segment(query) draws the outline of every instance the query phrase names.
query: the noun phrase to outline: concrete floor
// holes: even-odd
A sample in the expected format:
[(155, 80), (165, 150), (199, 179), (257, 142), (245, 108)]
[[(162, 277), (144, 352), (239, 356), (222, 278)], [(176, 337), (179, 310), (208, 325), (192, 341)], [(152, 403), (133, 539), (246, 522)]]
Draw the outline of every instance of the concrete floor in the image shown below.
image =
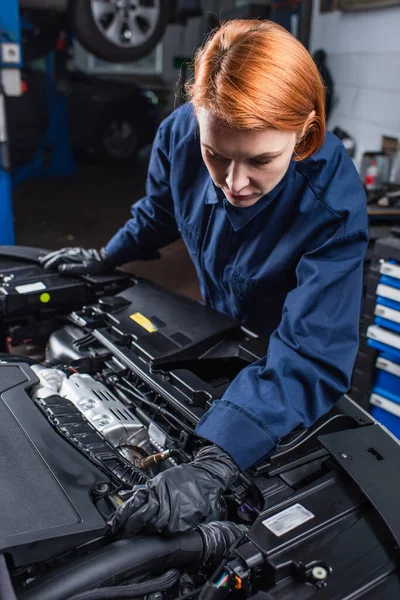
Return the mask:
[[(106, 243), (115, 232), (129, 217), (130, 205), (143, 196), (147, 165), (145, 161), (134, 166), (125, 168), (96, 164), (81, 165), (74, 177), (66, 179), (32, 179), (25, 182), (15, 190), (13, 195), (16, 237), (16, 244), (55, 249), (66, 246), (79, 246), (98, 248)], [(201, 300), (195, 269), (183, 243), (180, 240), (162, 250), (162, 260), (129, 263), (126, 267), (130, 272), (147, 278), (168, 288), (197, 299)]]

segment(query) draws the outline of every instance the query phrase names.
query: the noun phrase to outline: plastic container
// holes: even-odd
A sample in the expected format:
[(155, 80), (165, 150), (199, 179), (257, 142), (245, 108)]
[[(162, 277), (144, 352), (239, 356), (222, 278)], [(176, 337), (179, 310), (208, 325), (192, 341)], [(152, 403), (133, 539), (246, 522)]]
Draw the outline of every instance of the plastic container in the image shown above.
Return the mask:
[(396, 262), (390, 261), (386, 261), (388, 262), (383, 262), (380, 267), (380, 273), (383, 275), (390, 276), (394, 278), (400, 279), (400, 267)]
[(392, 353), (392, 352), (396, 353), (397, 359), (400, 364), (400, 351), (398, 351), (390, 346), (378, 341), (374, 340), (368, 339), (367, 344), (370, 347), (381, 352), (382, 354), (385, 353)]
[(400, 417), (397, 416), (375, 405), (371, 405), (370, 413), (375, 419), (389, 430), (395, 436), (400, 439)]
[(387, 275), (381, 275), (380, 280), (380, 284), (384, 284), (383, 285), (392, 287), (396, 289), (400, 289), (400, 279)]
[(400, 335), (380, 326), (376, 325), (370, 325), (367, 330), (367, 337), (371, 340), (385, 345), (386, 347), (384, 350), (391, 352), (395, 351), (396, 355), (400, 349)]
[(387, 396), (389, 400), (400, 403), (400, 377), (392, 373), (383, 370), (378, 368), (375, 382), (374, 389), (379, 393)]
[(380, 185), (380, 174), (378, 165), (376, 160), (372, 160), (368, 166), (365, 173), (364, 185), (367, 191), (379, 189)]

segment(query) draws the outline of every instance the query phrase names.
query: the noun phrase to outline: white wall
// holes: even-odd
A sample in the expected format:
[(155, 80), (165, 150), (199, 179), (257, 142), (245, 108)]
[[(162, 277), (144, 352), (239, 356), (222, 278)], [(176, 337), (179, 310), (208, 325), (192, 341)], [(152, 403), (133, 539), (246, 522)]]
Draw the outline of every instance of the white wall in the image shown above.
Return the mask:
[(393, 135), (400, 139), (400, 6), (356, 13), (343, 13), (336, 11), (332, 13), (319, 14), (319, 0), (314, 0), (310, 48), (310, 52), (322, 47), (328, 54), (328, 64), (334, 80), (337, 101), (328, 124), (330, 129), (338, 125), (347, 131), (356, 139), (357, 145), (357, 164), (365, 150), (380, 150), (382, 135)]
[(218, 17), (222, 8), (227, 9), (231, 8), (234, 4), (234, 0), (202, 0), (203, 15), (199, 17), (188, 19), (186, 26), (175, 24), (169, 25), (162, 42), (162, 79), (164, 84), (172, 90), (167, 107), (167, 111), (172, 110), (178, 101), (175, 96), (177, 91), (178, 81), (180, 81), (180, 69), (174, 66), (174, 57), (191, 58), (194, 54), (195, 50), (203, 43), (206, 35), (209, 31), (208, 26), (208, 20), (210, 13)]

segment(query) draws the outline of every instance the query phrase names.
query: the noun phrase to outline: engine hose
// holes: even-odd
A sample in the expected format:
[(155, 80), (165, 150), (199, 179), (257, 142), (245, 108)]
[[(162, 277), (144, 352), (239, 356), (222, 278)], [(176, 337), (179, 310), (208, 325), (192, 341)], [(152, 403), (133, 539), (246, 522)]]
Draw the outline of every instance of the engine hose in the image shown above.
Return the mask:
[(3, 554), (0, 554), (0, 600), (17, 600), (13, 586), (11, 580), (6, 562)]
[[(151, 408), (157, 413), (163, 416), (172, 420), (180, 427), (189, 433), (193, 433), (193, 429), (172, 413), (166, 409), (149, 400), (144, 396), (135, 392), (126, 385), (121, 384), (117, 382), (114, 382), (113, 385), (117, 388), (124, 392), (129, 396), (133, 397), (147, 406)], [(125, 379), (127, 385), (129, 382)]]
[(122, 380), (127, 387), (125, 387), (125, 391), (132, 394), (132, 396), (152, 408), (158, 413), (173, 420), (183, 429), (189, 433), (193, 433), (194, 429), (185, 423), (175, 415), (166, 409), (153, 402), (149, 401), (145, 394), (144, 394), (139, 390), (126, 378), (122, 378)]
[(14, 354), (5, 353), (1, 352), (0, 355), (0, 361), (7, 363), (25, 363), (31, 366), (36, 364), (38, 363), (38, 359), (33, 359), (27, 356)]
[(131, 599), (134, 597), (140, 597), (152, 593), (165, 590), (173, 587), (180, 577), (180, 573), (177, 569), (172, 569), (160, 576), (142, 582), (112, 587), (102, 588), (88, 591), (74, 596), (69, 600), (114, 600)]
[(218, 563), (231, 544), (232, 538), (236, 539), (243, 535), (244, 526), (218, 521), (210, 531), (210, 524), (200, 526), (195, 530), (169, 538), (160, 536), (144, 537), (134, 537), (121, 539), (79, 558), (71, 559), (70, 563), (53, 571), (20, 591), (18, 595), (19, 600), (67, 600), (72, 596), (95, 587), (114, 585), (127, 578), (143, 574), (149, 574), (163, 569), (193, 567), (200, 567), (205, 561)]

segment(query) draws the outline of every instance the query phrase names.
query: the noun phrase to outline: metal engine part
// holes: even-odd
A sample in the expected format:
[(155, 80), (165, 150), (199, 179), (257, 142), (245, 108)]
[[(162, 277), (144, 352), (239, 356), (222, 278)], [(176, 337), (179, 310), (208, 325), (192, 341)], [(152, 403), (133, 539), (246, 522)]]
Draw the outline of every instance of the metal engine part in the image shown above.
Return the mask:
[(138, 454), (137, 448), (141, 449), (149, 446), (149, 438), (147, 429), (125, 405), (105, 386), (89, 375), (75, 373), (68, 377), (61, 370), (45, 368), (40, 365), (34, 365), (32, 368), (39, 378), (40, 382), (34, 391), (33, 397), (37, 400), (56, 394), (71, 401), (82, 413), (85, 417), (106, 439), (113, 447), (119, 449), (128, 460), (133, 460)]

